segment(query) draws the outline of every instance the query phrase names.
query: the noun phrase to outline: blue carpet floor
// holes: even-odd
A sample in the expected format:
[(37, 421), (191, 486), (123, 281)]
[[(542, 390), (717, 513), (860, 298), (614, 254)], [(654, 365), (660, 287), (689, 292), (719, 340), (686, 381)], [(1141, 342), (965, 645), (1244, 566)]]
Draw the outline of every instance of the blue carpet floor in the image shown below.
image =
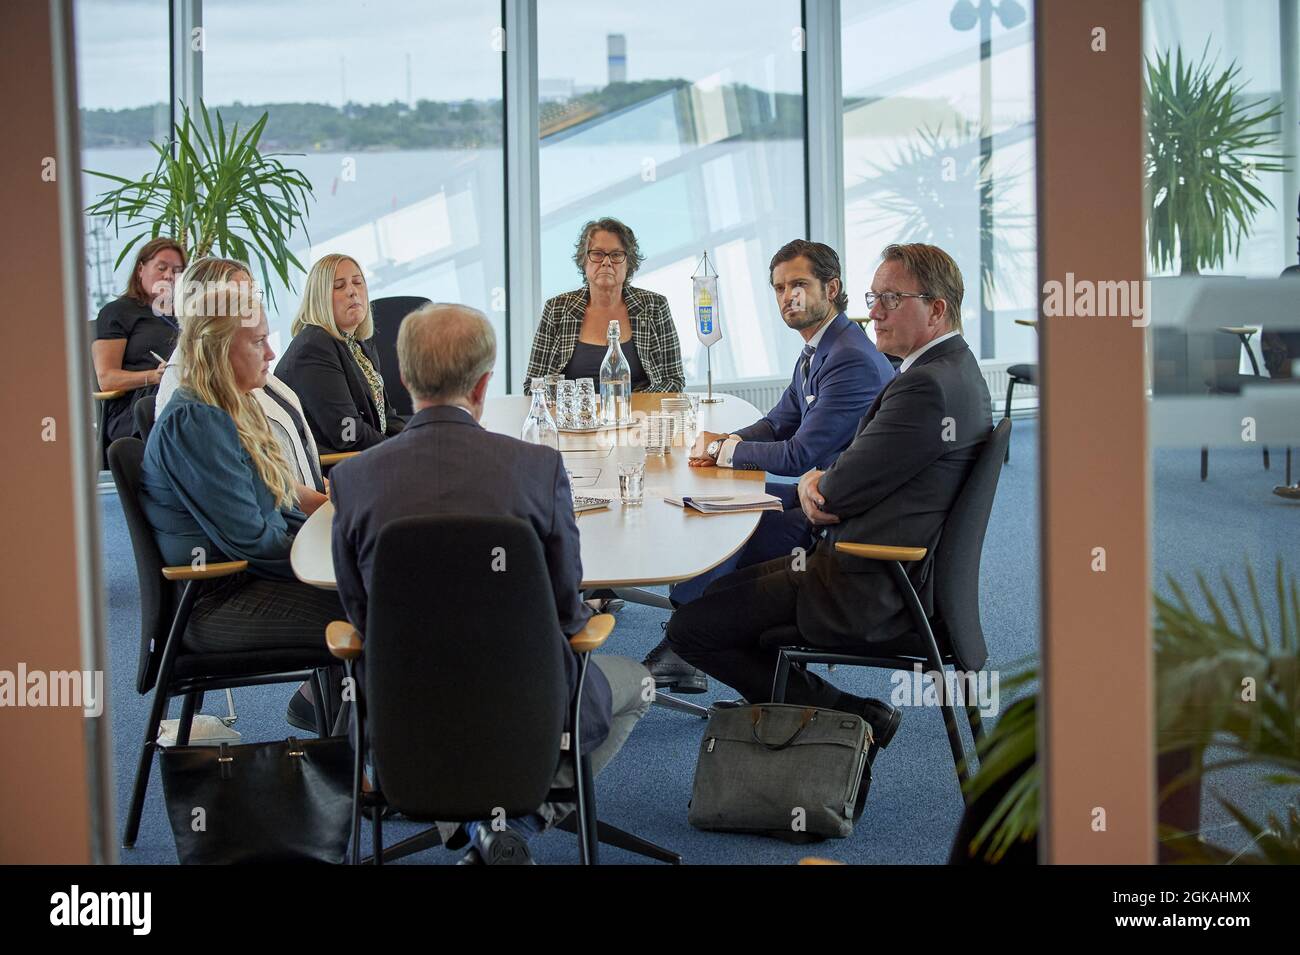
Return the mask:
[[(854, 837), (803, 848), (764, 838), (698, 832), (687, 825), (686, 812), (703, 721), (657, 707), (642, 720), (623, 749), (597, 781), (600, 818), (680, 852), (688, 864), (791, 863), (810, 853), (852, 863), (943, 863), (959, 820), (961, 802), (938, 709), (910, 709), (891, 748), (879, 757), (865, 817)], [(1200, 483), (1196, 451), (1158, 452), (1152, 467), (1155, 501), (1153, 578), (1162, 593), (1166, 574), (1188, 587), (1198, 570), (1244, 583), (1246, 561), (1269, 574), (1278, 555), (1288, 556), (1292, 573), (1300, 571), (1295, 544), (1300, 508), (1269, 494), (1281, 474), (1263, 471), (1258, 451), (1216, 451), (1211, 454), (1209, 482)], [(1039, 641), (1037, 421), (1015, 421), (1011, 465), (1004, 469), (986, 541), (981, 575), (982, 619), (990, 651), (989, 668), (1002, 669), (1036, 655)], [(126, 527), (115, 495), (100, 495), (110, 661), (109, 680), (118, 819), (124, 819), (149, 700), (134, 692), (139, 623), (137, 582)], [(293, 688), (287, 685), (236, 690), (237, 724), (245, 742), (283, 738), (289, 728), (283, 716)], [(175, 863), (156, 762), (136, 848), (120, 851), (121, 862)], [(638, 660), (660, 640), (665, 611), (629, 604), (620, 616), (609, 650)], [(574, 863), (577, 858), (574, 836), (554, 831), (535, 841), (534, 854), (541, 863)], [(838, 670), (833, 681), (853, 693), (889, 697), (889, 674)], [(449, 864), (460, 856), (438, 847), (410, 858), (412, 863)], [(1257, 791), (1253, 781), (1239, 775), (1226, 781), (1222, 790), (1237, 797)], [(413, 823), (388, 822), (384, 841), (390, 844), (419, 830)], [(628, 863), (642, 860), (618, 850), (603, 848), (602, 862)], [(224, 713), (224, 694), (208, 694), (205, 712)], [(1221, 826), (1228, 818), (1217, 807), (1207, 807), (1206, 823)], [(699, 703), (733, 694), (715, 684)]]

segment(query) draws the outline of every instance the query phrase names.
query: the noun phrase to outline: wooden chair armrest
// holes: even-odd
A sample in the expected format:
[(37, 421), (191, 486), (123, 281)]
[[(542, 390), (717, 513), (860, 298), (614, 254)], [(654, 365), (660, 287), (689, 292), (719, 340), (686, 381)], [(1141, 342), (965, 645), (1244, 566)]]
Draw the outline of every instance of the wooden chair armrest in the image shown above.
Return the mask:
[(181, 566), (163, 567), (162, 572), (163, 577), (170, 581), (213, 579), (232, 575), (248, 569), (249, 563), (245, 560), (209, 563), (197, 568), (189, 566)]
[(615, 626), (615, 617), (611, 614), (596, 614), (590, 618), (582, 631), (569, 638), (571, 648), (577, 653), (583, 653), (590, 652), (600, 647), (605, 643)]
[(870, 559), (909, 562), (921, 560), (927, 555), (927, 549), (922, 547), (908, 547), (857, 543), (853, 542), (836, 542), (835, 549), (839, 552)]
[(101, 401), (113, 400), (124, 396), (127, 392), (124, 390), (111, 390), (107, 391), (96, 391), (92, 393), (92, 397), (96, 400)]
[(1240, 336), (1244, 336), (1248, 337), (1254, 334), (1258, 329), (1250, 326), (1220, 326), (1217, 330), (1224, 333)]
[(842, 866), (846, 863), (821, 857), (811, 857), (805, 857), (799, 860), (798, 865), (802, 866), (817, 865)]
[(354, 660), (361, 655), (363, 642), (360, 632), (349, 622), (341, 620), (334, 620), (327, 625), (325, 633), (325, 641), (331, 655), (340, 660)]
[(1039, 323), (1038, 320), (1030, 319), (1014, 319), (1015, 323), (1022, 326), (1037, 328)]
[(361, 452), (353, 451), (351, 452), (341, 452), (321, 454), (319, 459), (322, 467), (332, 466), (342, 461), (355, 456)]

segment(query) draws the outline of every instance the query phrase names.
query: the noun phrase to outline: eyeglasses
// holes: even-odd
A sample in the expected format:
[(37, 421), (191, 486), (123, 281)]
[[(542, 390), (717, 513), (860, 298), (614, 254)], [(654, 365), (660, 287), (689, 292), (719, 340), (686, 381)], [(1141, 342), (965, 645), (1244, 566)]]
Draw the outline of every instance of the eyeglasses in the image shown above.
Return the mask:
[(599, 265), (604, 263), (607, 258), (612, 264), (616, 265), (623, 264), (627, 258), (627, 253), (623, 251), (606, 252), (601, 250), (591, 250), (587, 252), (587, 259), (593, 264)]
[(874, 307), (877, 302), (881, 303), (885, 310), (890, 311), (896, 310), (902, 303), (902, 299), (910, 297), (924, 299), (933, 299), (934, 296), (922, 293), (904, 293), (888, 291), (880, 293), (867, 292), (865, 295), (866, 303), (869, 309)]

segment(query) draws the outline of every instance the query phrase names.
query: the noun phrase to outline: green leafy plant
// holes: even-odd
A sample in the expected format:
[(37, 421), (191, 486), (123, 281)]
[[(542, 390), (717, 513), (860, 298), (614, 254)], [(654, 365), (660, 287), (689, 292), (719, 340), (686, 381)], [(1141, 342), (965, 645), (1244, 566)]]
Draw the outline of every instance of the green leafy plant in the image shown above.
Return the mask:
[[(975, 124), (966, 124), (947, 134), (942, 127), (918, 129), (915, 139), (894, 153), (885, 165), (873, 163), (865, 184), (877, 192), (872, 201), (879, 213), (894, 220), (891, 230), (899, 242), (923, 242), (951, 250), (963, 246), (970, 238), (959, 210), (972, 209), (979, 213), (981, 165), (978, 128)], [(981, 279), (986, 299), (992, 299), (997, 273), (1016, 275), (1021, 258), (1015, 238), (1029, 228), (1032, 217), (1017, 210), (1007, 197), (1022, 175), (1011, 169), (992, 179), (993, 213), (987, 234), (981, 235), (995, 251), (991, 259), (981, 262)]]
[(1176, 263), (1184, 274), (1197, 273), (1201, 267), (1221, 267), (1228, 251), (1235, 253), (1261, 207), (1274, 205), (1257, 183), (1259, 172), (1285, 172), (1284, 156), (1267, 150), (1278, 139), (1270, 124), (1281, 114), (1280, 106), (1264, 110), (1265, 100), (1245, 101), (1235, 61), (1221, 73), (1208, 56), (1208, 44), (1197, 64), (1184, 60), (1181, 50), (1147, 59), (1144, 82), (1146, 113), (1147, 238), (1150, 258), (1156, 269), (1172, 269)]
[(272, 273), (292, 289), (290, 269), (305, 270), (288, 246), (297, 226), (305, 227), (305, 209), (312, 196), (312, 185), (304, 174), (281, 163), (278, 153), (262, 153), (258, 146), (270, 115), (265, 113), (242, 134), (236, 122), (228, 131), (218, 110), (214, 124), (205, 105), (199, 104), (201, 125), (195, 123), (188, 107), (174, 129), (173, 139), (161, 144), (150, 142), (159, 159), (153, 172), (136, 179), (87, 170), (90, 174), (115, 182), (118, 186), (100, 195), (85, 211), (88, 216), (101, 217), (116, 231), (140, 229), (121, 250), (114, 267), (118, 267), (138, 242), (164, 235), (177, 239), (192, 259), (214, 253), (250, 262), (255, 259), (260, 267), (264, 287), (273, 302)]
[[(1216, 792), (1216, 800), (1253, 840), (1250, 852), (1234, 854), (1190, 837), (1172, 843), (1187, 862), (1300, 863), (1300, 691), (1300, 586), (1278, 559), (1275, 574), (1276, 619), (1272, 627), (1253, 569), (1246, 565), (1247, 598), (1222, 574), (1220, 597), (1200, 574), (1196, 585), (1208, 613), (1197, 612), (1185, 591), (1170, 578), (1168, 599), (1156, 594), (1154, 636), (1157, 677), (1157, 740), (1160, 753), (1189, 749), (1210, 758), (1193, 760), (1193, 769), (1170, 781), (1160, 798), (1183, 786), (1199, 784), (1219, 771), (1245, 766), (1257, 768), (1265, 786), (1287, 790), (1292, 800), (1282, 816), (1271, 812), (1259, 820)], [(991, 790), (1011, 774), (1020, 773), (971, 842), (970, 852), (997, 863), (1013, 845), (1033, 839), (1039, 829), (1041, 770), (1036, 758), (1036, 697), (1029, 697), (1008, 708), (979, 746), (980, 770), (968, 778), (965, 789), (972, 801)], [(1037, 682), (1037, 665), (1023, 666), (1001, 685), (1007, 690)], [(1171, 838), (1181, 833), (1162, 827), (1161, 837)]]
[[(1010, 775), (1019, 774), (972, 839), (969, 850), (972, 855), (982, 853), (985, 861), (996, 863), (1017, 843), (1029, 842), (1038, 830), (1041, 783), (1041, 766), (1037, 760), (1037, 695), (1031, 695), (1009, 706), (993, 728), (978, 744), (979, 771), (967, 777), (964, 789), (971, 802), (982, 797)], [(1037, 682), (1038, 674), (1036, 665), (1026, 662), (1013, 666), (1013, 676), (1001, 682), (1001, 692), (1010, 692)]]

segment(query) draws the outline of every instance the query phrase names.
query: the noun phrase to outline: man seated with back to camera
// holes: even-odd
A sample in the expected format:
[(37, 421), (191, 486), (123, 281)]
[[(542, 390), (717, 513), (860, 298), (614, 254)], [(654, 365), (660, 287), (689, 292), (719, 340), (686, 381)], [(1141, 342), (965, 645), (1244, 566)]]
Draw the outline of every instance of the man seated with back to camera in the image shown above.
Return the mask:
[[(495, 333), (485, 316), (473, 308), (435, 303), (407, 315), (399, 330), (397, 346), (401, 379), (414, 402), (415, 413), (401, 433), (336, 466), (331, 473), (331, 495), (336, 509), (332, 547), (339, 596), (352, 624), (365, 633), (368, 589), (377, 538), (387, 524), (402, 517), (439, 515), (512, 516), (528, 522), (536, 531), (545, 556), (562, 634), (567, 638), (581, 631), (592, 614), (578, 593), (582, 574), (578, 531), (567, 472), (557, 450), (486, 431), (480, 424), (496, 354)], [(596, 774), (611, 760), (650, 705), (646, 670), (633, 660), (604, 653), (593, 657), (583, 688), (581, 742)], [(573, 807), (545, 804), (530, 816), (508, 820), (510, 827), (496, 832), (488, 824), (470, 823), (464, 827), (473, 844), (462, 863), (529, 864), (527, 840), (562, 819)], [(577, 686), (579, 662), (565, 640), (564, 655), (570, 696)], [(566, 759), (556, 776), (557, 787), (572, 786), (571, 765)], [(445, 843), (453, 843), (457, 825), (439, 824)]]
[[(788, 555), (741, 570), (713, 583), (700, 598), (676, 610), (667, 627), (668, 643), (684, 660), (741, 692), (751, 703), (770, 700), (778, 651), (758, 645), (760, 635), (769, 628), (798, 624), (802, 644), (818, 648), (867, 650), (904, 636), (911, 628), (910, 618), (884, 563), (836, 552), (836, 541), (927, 547), (927, 558), (904, 565), (927, 614), (933, 613), (932, 556), (948, 514), (991, 432), (991, 398), (978, 363), (961, 335), (962, 276), (953, 259), (936, 246), (913, 244), (887, 246), (867, 297), (880, 351), (903, 358), (898, 375), (880, 391), (847, 447), (829, 469), (806, 472), (797, 486), (802, 510), (822, 536), (803, 563)], [(845, 693), (805, 668), (790, 669), (785, 702), (857, 713), (872, 726), (875, 750), (890, 743), (902, 717), (889, 703)]]
[[(700, 432), (690, 453), (690, 466), (762, 470), (780, 477), (798, 477), (813, 468), (828, 469), (853, 438), (858, 424), (883, 386), (896, 375), (890, 362), (844, 313), (848, 304), (838, 254), (826, 244), (797, 239), (785, 244), (773, 257), (769, 266), (770, 281), (783, 322), (802, 337), (803, 345), (788, 386), (778, 404), (766, 416), (732, 434)], [(795, 483), (767, 482), (766, 492), (780, 498), (785, 510), (763, 512), (755, 532), (737, 553), (710, 571), (674, 586), (669, 597), (675, 608), (698, 598), (712, 582), (740, 569), (813, 546), (813, 529), (800, 507)], [(682, 694), (707, 691), (707, 676), (675, 655), (664, 639), (643, 661), (659, 686)]]

